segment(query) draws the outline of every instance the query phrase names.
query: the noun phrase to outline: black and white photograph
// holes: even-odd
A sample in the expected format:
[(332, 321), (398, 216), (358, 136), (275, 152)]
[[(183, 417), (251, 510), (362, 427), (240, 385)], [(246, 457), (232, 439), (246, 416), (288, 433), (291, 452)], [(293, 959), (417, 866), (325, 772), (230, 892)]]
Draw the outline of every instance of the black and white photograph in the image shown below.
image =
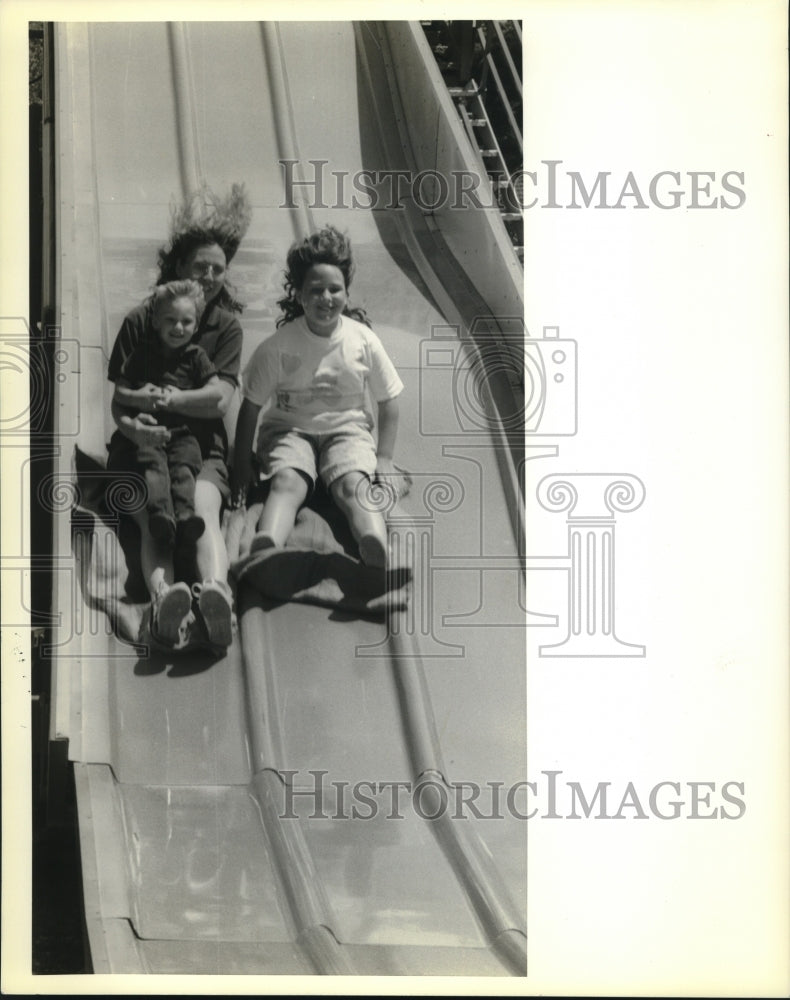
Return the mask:
[(36, 661), (48, 710), (40, 779), (46, 823), (55, 795), (76, 814), (88, 970), (97, 973), (308, 975), (524, 975), (526, 968), (526, 728), (523, 557), (523, 226), (515, 183), (522, 169), (521, 23), (470, 21), (41, 23), (42, 134), (55, 161), (42, 155), (42, 224), (52, 236), (41, 255), (41, 351), (55, 378), (44, 390), (53, 424), (31, 439), (31, 501), (63, 558), (48, 581), (60, 621), (41, 631)]
[(451, 12), (435, 5), (268, 3), (7, 3), (0, 8), (2, 66), (0, 336), (2, 392), (3, 991), (7, 993), (737, 996), (786, 996), (790, 955), (788, 585), (787, 11), (773, 0), (504, 3), (493, 20), (468, 3)]

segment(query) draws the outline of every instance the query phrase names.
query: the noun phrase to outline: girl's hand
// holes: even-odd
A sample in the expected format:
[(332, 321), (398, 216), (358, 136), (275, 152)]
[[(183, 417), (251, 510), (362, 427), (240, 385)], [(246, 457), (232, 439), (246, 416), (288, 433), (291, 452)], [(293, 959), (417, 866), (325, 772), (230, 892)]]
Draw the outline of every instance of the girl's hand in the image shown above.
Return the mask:
[(177, 388), (173, 386), (167, 386), (161, 391), (161, 395), (156, 405), (156, 410), (166, 410), (170, 412), (178, 412), (180, 406), (183, 400), (183, 390)]
[(368, 500), (375, 505), (384, 516), (392, 508), (397, 500), (396, 472), (391, 459), (378, 456), (376, 470), (372, 479), (371, 489)]
[(395, 465), (391, 458), (378, 456), (376, 470), (373, 479), (374, 483), (388, 489), (396, 501), (409, 493), (412, 483), (411, 476)]
[(376, 466), (375, 479), (385, 484), (395, 476), (400, 475), (391, 458), (378, 456)]
[(159, 425), (150, 413), (141, 413), (132, 419), (128, 427), (130, 433), (126, 435), (137, 445), (161, 445), (170, 439), (170, 431), (166, 427)]

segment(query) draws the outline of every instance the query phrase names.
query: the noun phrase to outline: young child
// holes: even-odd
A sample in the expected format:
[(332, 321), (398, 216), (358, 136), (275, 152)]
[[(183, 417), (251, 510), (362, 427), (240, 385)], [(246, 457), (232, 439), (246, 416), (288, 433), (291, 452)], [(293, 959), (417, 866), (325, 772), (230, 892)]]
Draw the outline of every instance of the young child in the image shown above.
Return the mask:
[[(147, 488), (147, 509), (149, 532), (159, 545), (172, 550), (178, 537), (194, 542), (205, 530), (204, 520), (195, 514), (195, 482), (203, 461), (202, 454), (208, 443), (202, 439), (211, 434), (206, 422), (167, 411), (168, 402), (175, 389), (195, 401), (219, 381), (216, 370), (203, 348), (191, 343), (205, 305), (200, 284), (191, 280), (169, 282), (157, 287), (149, 300), (153, 337), (143, 338), (124, 363), (115, 382), (113, 402), (168, 430), (160, 443), (138, 444), (124, 437), (121, 446), (126, 453), (124, 466), (143, 475)], [(154, 622), (161, 637), (169, 642), (177, 641), (177, 630), (191, 605), (192, 593), (185, 583), (167, 584), (163, 567), (157, 565), (148, 584), (154, 599)]]
[[(387, 565), (387, 534), (384, 516), (365, 500), (372, 478), (394, 474), (392, 461), (398, 426), (398, 397), (404, 386), (378, 337), (369, 328), (364, 312), (348, 308), (348, 291), (354, 271), (349, 239), (331, 225), (292, 245), (288, 253), (284, 298), (278, 301), (283, 313), (274, 334), (257, 347), (243, 374), (243, 401), (237, 421), (232, 489), (236, 501), (251, 479), (253, 441), (261, 407), (273, 399), (261, 422), (257, 448), (262, 478), (272, 481), (252, 548), (284, 546), (297, 514), (319, 475), (347, 518), (364, 564), (379, 567)], [(377, 404), (377, 440), (373, 436), (374, 421), (367, 392)]]

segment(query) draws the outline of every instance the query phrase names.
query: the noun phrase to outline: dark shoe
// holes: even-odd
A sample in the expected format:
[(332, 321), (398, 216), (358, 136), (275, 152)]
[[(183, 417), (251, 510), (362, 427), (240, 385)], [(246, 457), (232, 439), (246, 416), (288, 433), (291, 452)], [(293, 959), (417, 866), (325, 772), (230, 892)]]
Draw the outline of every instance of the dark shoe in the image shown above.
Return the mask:
[(153, 539), (172, 548), (175, 544), (176, 526), (174, 518), (164, 513), (154, 513), (149, 516), (148, 522), (149, 531)]
[(177, 521), (177, 533), (182, 541), (188, 543), (193, 543), (204, 534), (205, 528), (205, 520), (197, 515), (193, 515)]

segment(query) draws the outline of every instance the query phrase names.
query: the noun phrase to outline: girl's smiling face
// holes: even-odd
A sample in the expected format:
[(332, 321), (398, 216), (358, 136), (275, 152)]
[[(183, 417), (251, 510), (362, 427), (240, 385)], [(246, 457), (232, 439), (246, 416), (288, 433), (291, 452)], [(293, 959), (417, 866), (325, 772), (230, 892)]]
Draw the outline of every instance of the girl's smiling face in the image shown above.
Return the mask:
[(171, 352), (180, 349), (190, 342), (195, 333), (197, 327), (195, 302), (191, 299), (184, 296), (160, 305), (153, 316), (153, 325), (163, 346)]
[(334, 332), (348, 300), (346, 285), (342, 271), (335, 265), (320, 263), (311, 266), (307, 272), (301, 288), (296, 292), (295, 297), (302, 307), (309, 329), (318, 336), (328, 337)]

